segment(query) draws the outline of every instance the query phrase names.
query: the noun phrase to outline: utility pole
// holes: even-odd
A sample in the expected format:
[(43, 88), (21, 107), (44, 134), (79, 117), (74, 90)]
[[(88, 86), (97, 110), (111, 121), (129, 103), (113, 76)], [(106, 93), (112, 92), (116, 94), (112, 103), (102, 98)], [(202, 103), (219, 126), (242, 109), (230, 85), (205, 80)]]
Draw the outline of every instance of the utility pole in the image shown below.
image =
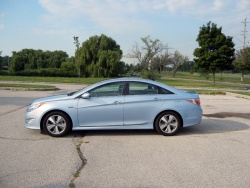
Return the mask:
[(168, 54), (169, 49), (173, 49), (175, 48), (171, 48), (168, 46), (168, 42), (166, 45), (167, 56)]
[[(245, 54), (246, 42), (246, 34), (247, 30), (246, 29), (246, 24), (249, 23), (245, 20), (247, 20), (247, 16), (244, 21), (245, 22), (241, 22), (244, 24), (244, 30), (241, 32), (243, 32), (242, 36), (243, 34), (243, 48), (244, 49), (240, 50), (240, 54), (241, 52), (243, 56), (242, 63), (241, 61), (242, 66), (246, 65), (246, 60), (247, 62)], [(244, 67), (241, 71), (241, 81), (245, 80), (244, 79)]]
[(246, 46), (246, 32), (247, 32), (246, 28), (246, 24), (250, 22), (246, 22), (247, 18), (245, 18), (244, 22), (242, 22), (244, 25), (244, 31), (241, 32), (243, 32), (242, 36), (243, 34), (243, 50)]

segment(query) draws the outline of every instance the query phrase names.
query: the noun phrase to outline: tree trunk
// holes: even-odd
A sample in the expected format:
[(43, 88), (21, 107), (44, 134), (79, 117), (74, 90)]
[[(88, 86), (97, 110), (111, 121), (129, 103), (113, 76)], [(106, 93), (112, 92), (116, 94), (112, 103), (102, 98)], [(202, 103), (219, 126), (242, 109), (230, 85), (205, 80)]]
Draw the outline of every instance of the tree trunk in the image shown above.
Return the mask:
[(213, 75), (213, 83), (215, 86), (215, 70), (212, 71)]
[(244, 80), (244, 70), (241, 70), (241, 82), (245, 81)]
[(177, 71), (175, 69), (173, 72), (173, 76), (175, 79), (176, 73)]

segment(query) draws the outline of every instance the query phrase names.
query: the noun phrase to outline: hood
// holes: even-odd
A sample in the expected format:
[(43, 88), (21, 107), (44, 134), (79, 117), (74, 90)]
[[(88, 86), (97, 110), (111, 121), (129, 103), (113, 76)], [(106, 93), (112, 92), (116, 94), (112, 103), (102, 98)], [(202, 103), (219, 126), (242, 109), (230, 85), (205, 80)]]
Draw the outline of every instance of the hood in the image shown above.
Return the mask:
[(69, 98), (70, 96), (69, 97), (67, 93), (63, 93), (65, 94), (54, 95), (42, 98), (40, 98), (34, 101), (33, 103), (44, 102), (54, 101), (61, 100), (65, 100)]

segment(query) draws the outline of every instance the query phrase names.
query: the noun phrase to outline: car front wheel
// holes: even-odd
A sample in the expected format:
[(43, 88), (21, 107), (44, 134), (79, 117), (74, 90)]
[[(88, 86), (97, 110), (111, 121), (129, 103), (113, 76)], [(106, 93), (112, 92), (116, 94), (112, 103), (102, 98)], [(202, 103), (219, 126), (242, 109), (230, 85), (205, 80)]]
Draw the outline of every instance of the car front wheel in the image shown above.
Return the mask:
[(55, 112), (50, 112), (50, 113), (46, 115), (43, 121), (43, 128), (45, 132), (51, 136), (55, 137), (59, 137), (64, 135), (69, 132), (69, 131), (71, 127), (71, 122), (68, 116), (63, 113), (58, 111), (53, 111)]
[(178, 114), (174, 112), (170, 111), (166, 111), (166, 112), (161, 113), (157, 118), (155, 122), (155, 128), (159, 134), (161, 134), (167, 136), (171, 136), (177, 133), (181, 127), (181, 120)]

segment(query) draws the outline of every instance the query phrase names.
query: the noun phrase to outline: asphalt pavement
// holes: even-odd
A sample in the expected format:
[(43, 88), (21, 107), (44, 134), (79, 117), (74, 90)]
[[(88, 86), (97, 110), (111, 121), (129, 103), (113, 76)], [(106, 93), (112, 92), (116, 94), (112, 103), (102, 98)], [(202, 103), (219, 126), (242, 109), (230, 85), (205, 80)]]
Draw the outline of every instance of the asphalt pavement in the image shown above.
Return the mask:
[(29, 130), (24, 127), (24, 114), (27, 107), (34, 99), (48, 95), (80, 89), (82, 85), (63, 85), (63, 90), (55, 91), (16, 91), (0, 90), (0, 184), (0, 188), (24, 187), (127, 187), (206, 187), (249, 187), (250, 183), (250, 113), (250, 100), (233, 96), (213, 95), (201, 95), (201, 103), (204, 113), (203, 119), (200, 125), (184, 128), (178, 135), (171, 137), (159, 136), (154, 130), (122, 131), (81, 131), (73, 132), (62, 138), (54, 138), (40, 133), (40, 131)]

